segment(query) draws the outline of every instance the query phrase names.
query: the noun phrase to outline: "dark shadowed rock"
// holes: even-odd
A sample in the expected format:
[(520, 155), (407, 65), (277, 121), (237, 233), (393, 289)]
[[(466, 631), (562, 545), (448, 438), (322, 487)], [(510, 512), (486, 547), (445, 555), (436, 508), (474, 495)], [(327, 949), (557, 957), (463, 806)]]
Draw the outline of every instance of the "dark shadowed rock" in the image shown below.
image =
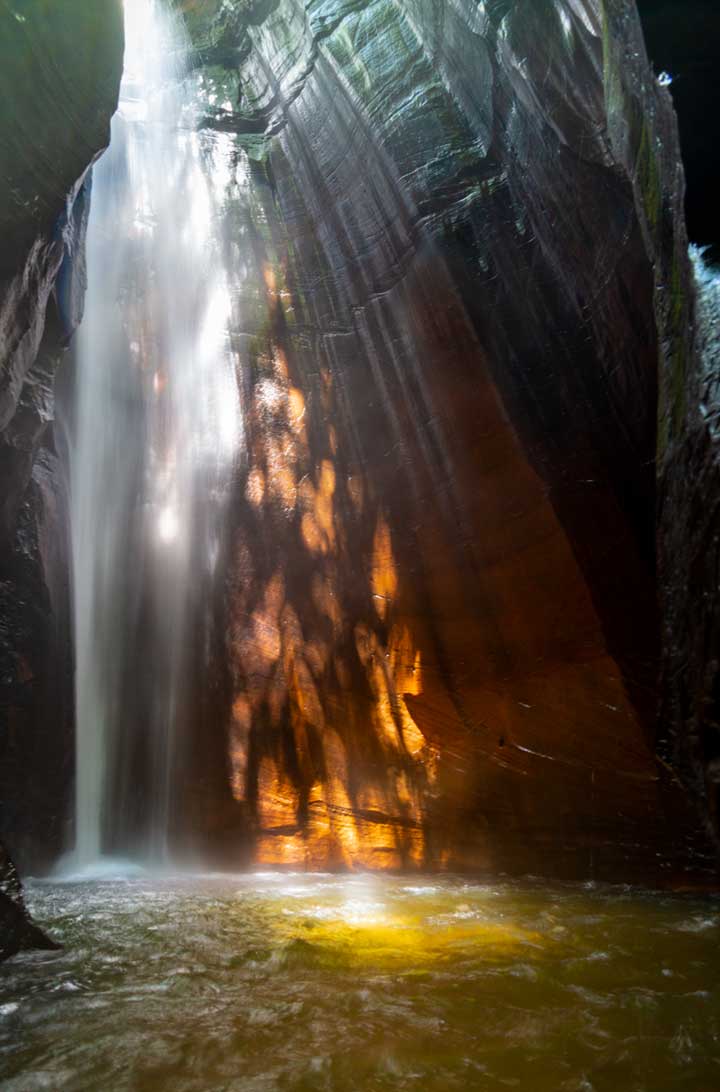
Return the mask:
[(696, 259), (697, 291), (686, 292), (680, 279), (673, 281), (669, 295), (677, 325), (684, 322), (683, 309), (689, 308), (692, 324), (687, 335), (674, 337), (670, 342), (674, 349), (664, 373), (666, 396), (662, 419), (666, 441), (658, 453), (660, 594), (663, 611), (663, 644), (659, 746), (663, 757), (677, 769), (701, 807), (710, 831), (720, 843), (720, 608), (718, 592), (720, 577), (720, 515), (717, 498), (720, 487), (718, 418), (720, 414), (718, 387), (720, 360), (720, 281)]
[(687, 180), (686, 211), (689, 237), (697, 244), (710, 245), (713, 260), (720, 261), (720, 204), (716, 198), (720, 180), (720, 145), (710, 137), (713, 119), (720, 111), (720, 18), (715, 0), (640, 0), (639, 4), (649, 55), (657, 73), (663, 72), (672, 80), (671, 93), (679, 118), (683, 158)]
[(0, 961), (23, 950), (34, 949), (56, 950), (61, 947), (32, 922), (25, 907), (21, 883), (15, 867), (5, 848), (0, 843)]
[[(0, 828), (24, 862), (47, 863), (59, 850), (73, 760), (71, 639), (67, 603), (68, 562), (65, 544), (64, 491), (49, 425), (53, 420), (54, 377), (70, 334), (81, 318), (84, 287), (83, 248), (87, 209), (82, 188), (86, 171), (107, 142), (111, 114), (116, 107), (122, 61), (122, 8), (118, 0), (50, 0), (42, 5), (26, 0), (0, 4), (0, 94), (4, 110), (0, 125), (0, 238), (0, 574)], [(6, 894), (2, 896), (2, 945), (10, 947), (29, 946), (33, 934), (19, 898)]]

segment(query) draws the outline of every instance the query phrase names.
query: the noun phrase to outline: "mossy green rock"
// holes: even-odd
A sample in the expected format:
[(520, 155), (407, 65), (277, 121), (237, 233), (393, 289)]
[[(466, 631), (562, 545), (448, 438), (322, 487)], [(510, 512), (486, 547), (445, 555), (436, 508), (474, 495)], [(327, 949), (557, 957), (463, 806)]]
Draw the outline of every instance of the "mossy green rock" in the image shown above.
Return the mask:
[(109, 138), (109, 120), (116, 106), (122, 61), (122, 6), (118, 0), (0, 0), (0, 100), (4, 105), (0, 126), (0, 237), (4, 240), (0, 257), (0, 277), (18, 270), (38, 233), (50, 231), (74, 186)]

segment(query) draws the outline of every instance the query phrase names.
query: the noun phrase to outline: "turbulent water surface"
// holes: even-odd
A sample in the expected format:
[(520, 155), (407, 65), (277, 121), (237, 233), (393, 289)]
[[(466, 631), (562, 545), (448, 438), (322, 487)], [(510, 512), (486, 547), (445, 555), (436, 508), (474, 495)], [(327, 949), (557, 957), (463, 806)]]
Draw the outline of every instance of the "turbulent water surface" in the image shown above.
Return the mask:
[(710, 1092), (720, 1086), (720, 902), (696, 897), (650, 895), (629, 889), (547, 885), (533, 880), (484, 884), (462, 880), (257, 874), (252, 876), (143, 877), (29, 885), (29, 901), (35, 916), (65, 944), (64, 952), (25, 954), (1, 968), (0, 1070), (6, 1090), (236, 1090), (242, 1092), (409, 1089), (444, 1092), (454, 1089), (595, 1090)]

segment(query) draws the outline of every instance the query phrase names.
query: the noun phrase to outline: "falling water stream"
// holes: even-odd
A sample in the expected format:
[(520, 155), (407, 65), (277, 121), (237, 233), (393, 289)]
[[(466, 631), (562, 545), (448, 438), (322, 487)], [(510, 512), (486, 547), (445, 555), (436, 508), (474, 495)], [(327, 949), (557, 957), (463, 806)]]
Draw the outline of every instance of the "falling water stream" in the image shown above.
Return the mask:
[(165, 858), (174, 787), (181, 774), (190, 595), (215, 557), (229, 465), (238, 442), (236, 385), (227, 340), (229, 297), (219, 222), (217, 172), (209, 167), (184, 80), (186, 43), (183, 25), (160, 0), (125, 0), (126, 52), (119, 111), (113, 120), (111, 144), (94, 169), (87, 246), (88, 287), (85, 314), (77, 339), (76, 403), (69, 447), (76, 654), (77, 765), (75, 866), (87, 866), (109, 851), (148, 860)]

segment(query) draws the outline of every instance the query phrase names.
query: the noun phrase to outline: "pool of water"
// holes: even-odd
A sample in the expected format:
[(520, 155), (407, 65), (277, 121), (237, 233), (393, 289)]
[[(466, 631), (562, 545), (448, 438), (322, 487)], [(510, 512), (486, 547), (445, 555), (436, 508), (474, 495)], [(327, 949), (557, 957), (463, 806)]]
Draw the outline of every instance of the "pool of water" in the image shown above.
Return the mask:
[(548, 884), (534, 879), (477, 883), (458, 878), (255, 874), (109, 878), (75, 882), (29, 882), (26, 896), (36, 919), (66, 946), (61, 953), (27, 953), (0, 966), (0, 1087), (8, 1092), (70, 1089), (74, 1092), (292, 1092), (412, 1090), (423, 1092), (517, 1089), (529, 1092), (661, 1092), (666, 1089), (711, 1092), (720, 1088), (720, 901), (711, 897), (667, 896), (623, 888)]

